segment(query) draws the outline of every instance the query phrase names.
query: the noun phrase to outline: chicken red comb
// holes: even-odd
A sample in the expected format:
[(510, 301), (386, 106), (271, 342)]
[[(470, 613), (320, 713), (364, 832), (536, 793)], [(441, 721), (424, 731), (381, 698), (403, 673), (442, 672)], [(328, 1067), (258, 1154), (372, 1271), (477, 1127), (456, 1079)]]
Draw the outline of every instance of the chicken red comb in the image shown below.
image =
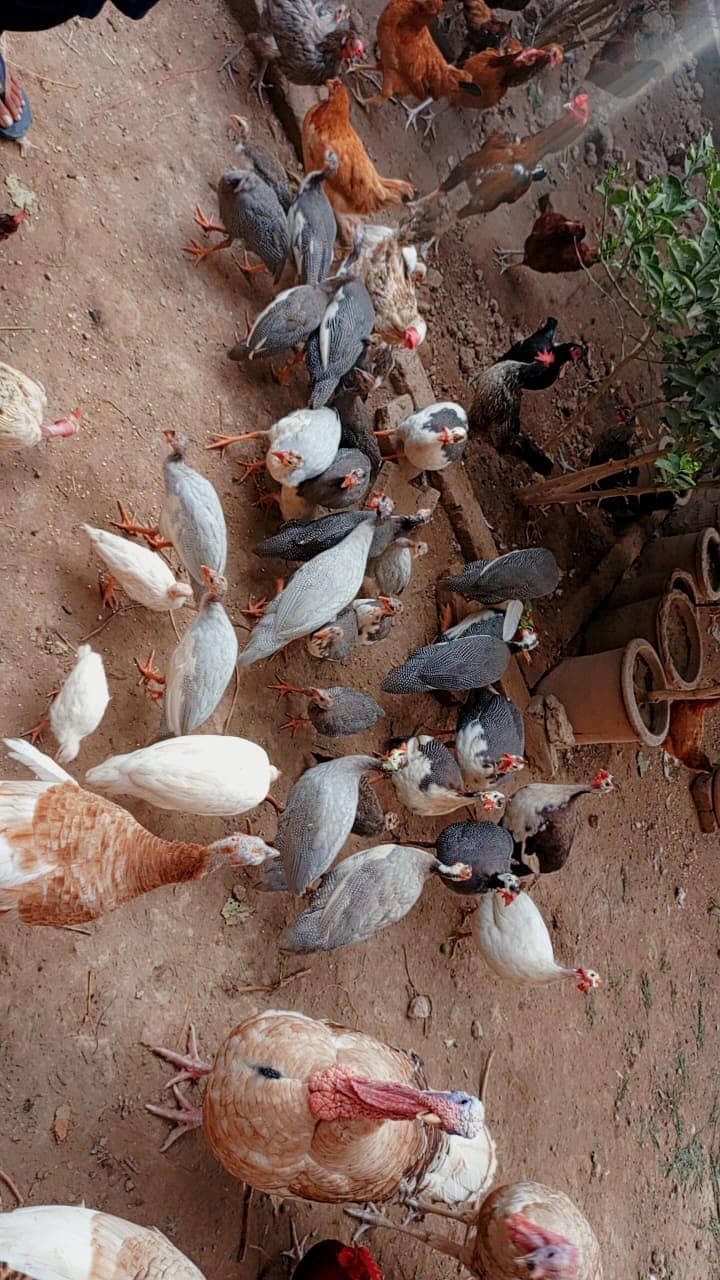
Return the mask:
[(384, 1274), (381, 1268), (368, 1249), (361, 1246), (353, 1247), (348, 1246), (341, 1249), (338, 1254), (338, 1264), (349, 1280), (383, 1280)]

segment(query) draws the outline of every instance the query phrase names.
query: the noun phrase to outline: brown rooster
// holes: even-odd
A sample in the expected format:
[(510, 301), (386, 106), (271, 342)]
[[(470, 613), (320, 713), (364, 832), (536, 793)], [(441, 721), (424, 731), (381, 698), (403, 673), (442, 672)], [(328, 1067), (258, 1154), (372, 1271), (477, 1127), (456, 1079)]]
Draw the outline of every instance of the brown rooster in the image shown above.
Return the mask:
[(550, 45), (546, 48), (521, 48), (517, 51), (502, 51), (490, 49), (475, 54), (464, 63), (462, 69), (471, 79), (474, 92), (469, 92), (465, 84), (461, 84), (451, 98), (454, 107), (486, 109), (496, 106), (510, 89), (527, 82), (546, 68), (561, 65), (565, 53), (560, 45)]
[(338, 172), (324, 183), (328, 197), (336, 212), (370, 215), (389, 204), (398, 204), (413, 195), (413, 187), (409, 182), (380, 177), (364, 145), (350, 122), (350, 98), (347, 90), (339, 79), (328, 81), (328, 98), (310, 109), (303, 120), (302, 133), (303, 161), (306, 173), (323, 169), (325, 165), (325, 154), (328, 147), (337, 154), (339, 161)]
[(517, 265), (525, 265), (539, 273), (555, 273), (572, 272), (592, 267), (599, 261), (600, 251), (598, 246), (585, 243), (586, 227), (582, 220), (569, 220), (564, 215), (548, 209), (537, 218), (522, 250), (498, 250), (496, 255), (503, 271), (512, 265), (511, 259), (517, 255), (522, 259)]
[(395, 95), (405, 94), (421, 100), (420, 105), (409, 112), (408, 126), (433, 101), (452, 96), (463, 82), (470, 84), (469, 95), (473, 93), (470, 74), (448, 63), (430, 34), (427, 26), (442, 10), (444, 0), (389, 0), (379, 19), (377, 27), (377, 40), (379, 51), (379, 68), (383, 74), (382, 91), (371, 102), (388, 99)]
[(195, 1107), (176, 1089), (177, 1109), (151, 1106), (150, 1112), (177, 1122), (164, 1147), (192, 1128), (201, 1127), (210, 1150), (232, 1175), (267, 1193), (331, 1203), (380, 1201), (408, 1199), (453, 1209), (460, 1219), (473, 1221), (496, 1168), (494, 1144), (485, 1125), (481, 1100), (461, 1092), (438, 1092), (426, 1089), (420, 1059), (359, 1032), (296, 1013), (269, 1009), (246, 1019), (229, 1034), (212, 1063), (201, 1060), (192, 1028), (187, 1057), (160, 1048), (156, 1052), (180, 1069), (173, 1083), (208, 1077), (201, 1109)]
[(0, 214), (0, 243), (15, 233), (23, 222), (27, 220), (28, 216), (26, 210), (19, 213), (13, 214)]

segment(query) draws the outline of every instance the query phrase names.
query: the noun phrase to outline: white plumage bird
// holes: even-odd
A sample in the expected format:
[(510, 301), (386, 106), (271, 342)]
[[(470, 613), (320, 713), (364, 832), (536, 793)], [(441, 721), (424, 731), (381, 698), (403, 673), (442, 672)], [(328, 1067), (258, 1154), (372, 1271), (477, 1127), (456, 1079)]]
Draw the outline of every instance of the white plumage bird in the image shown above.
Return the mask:
[(572, 978), (581, 992), (586, 993), (600, 985), (599, 975), (592, 969), (564, 967), (555, 961), (552, 943), (544, 918), (527, 892), (517, 895), (498, 889), (482, 896), (473, 924), (475, 940), (489, 967), (500, 977), (517, 985), (543, 985)]
[(86, 644), (78, 647), (76, 663), (50, 707), (49, 718), (52, 731), (59, 743), (58, 760), (62, 762), (70, 762), (78, 756), (82, 740), (97, 729), (103, 717), (110, 698), (102, 656)]
[(0, 1215), (0, 1275), (25, 1277), (29, 1280), (122, 1280), (148, 1280), (152, 1277), (172, 1276), (173, 1280), (205, 1280), (200, 1270), (156, 1229), (149, 1229), (99, 1211), (78, 1206), (47, 1205), (20, 1208)]
[(73, 436), (78, 431), (81, 414), (76, 410), (68, 416), (54, 421), (46, 421), (47, 397), (43, 386), (11, 366), (0, 362), (0, 453), (18, 450), (37, 445), (42, 439)]
[(208, 816), (229, 817), (251, 810), (265, 799), (279, 772), (270, 762), (264, 749), (250, 741), (239, 737), (215, 735), (191, 735), (167, 739), (129, 753), (112, 757), (86, 773), (86, 782), (112, 795), (125, 794), (144, 800), (162, 809)]
[(109, 570), (114, 580), (131, 599), (154, 611), (168, 611), (182, 607), (188, 599), (192, 599), (193, 591), (189, 584), (177, 581), (170, 568), (158, 553), (113, 533), (83, 523), (83, 528), (90, 539), (97, 554)]
[(268, 437), (270, 442), (265, 461), (268, 472), (278, 482), (287, 487), (296, 487), (304, 481), (322, 474), (333, 462), (339, 448), (342, 428), (338, 413), (333, 408), (299, 409), (279, 419), (267, 429), (250, 431), (234, 436), (219, 436), (211, 447), (223, 448), (240, 441)]

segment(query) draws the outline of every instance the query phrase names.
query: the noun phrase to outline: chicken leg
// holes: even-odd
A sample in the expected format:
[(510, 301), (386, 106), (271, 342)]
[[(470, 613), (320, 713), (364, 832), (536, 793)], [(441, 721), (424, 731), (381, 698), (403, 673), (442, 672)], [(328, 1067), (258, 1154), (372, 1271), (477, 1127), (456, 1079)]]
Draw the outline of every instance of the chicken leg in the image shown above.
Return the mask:
[(173, 1066), (181, 1068), (179, 1073), (170, 1080), (165, 1087), (170, 1088), (190, 1080), (197, 1081), (212, 1071), (213, 1063), (200, 1057), (195, 1027), (191, 1024), (188, 1029), (187, 1050), (184, 1055), (162, 1047), (152, 1047), (152, 1052), (157, 1056), (168, 1062)]

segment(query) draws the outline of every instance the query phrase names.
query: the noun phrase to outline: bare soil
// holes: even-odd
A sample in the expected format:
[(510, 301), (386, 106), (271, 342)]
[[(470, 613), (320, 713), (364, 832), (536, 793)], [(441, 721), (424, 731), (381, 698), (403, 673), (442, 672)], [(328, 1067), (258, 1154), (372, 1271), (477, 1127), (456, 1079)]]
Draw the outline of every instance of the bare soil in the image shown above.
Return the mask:
[[(700, 836), (685, 771), (665, 775), (661, 755), (606, 747), (573, 751), (562, 776), (579, 779), (609, 767), (619, 790), (603, 800), (586, 799), (572, 860), (535, 890), (561, 958), (601, 970), (605, 984), (590, 1000), (569, 989), (516, 990), (491, 977), (467, 940), (450, 953), (443, 945), (462, 920), (462, 902), (432, 885), (411, 918), (359, 949), (284, 963), (274, 940), (297, 911), (290, 898), (258, 894), (249, 875), (237, 892), (253, 914), (233, 927), (220, 914), (239, 877), (230, 874), (147, 897), (81, 932), (53, 932), (5, 924), (0, 939), (0, 1162), (31, 1202), (82, 1202), (161, 1228), (214, 1280), (256, 1276), (290, 1242), (289, 1209), (254, 1198), (246, 1261), (237, 1262), (242, 1191), (194, 1135), (160, 1156), (163, 1127), (142, 1110), (145, 1100), (158, 1100), (166, 1073), (145, 1046), (181, 1043), (191, 1019), (207, 1052), (254, 1009), (283, 1006), (354, 1025), (422, 1054), (434, 1085), (475, 1089), (488, 1051), (496, 1048), (487, 1111), (498, 1145), (501, 1181), (531, 1176), (566, 1189), (585, 1209), (602, 1243), (608, 1279), (720, 1276), (719, 1028), (717, 838)], [(32, 98), (36, 122), (27, 159), (5, 143), (0, 152), (0, 183), (14, 173), (39, 197), (30, 225), (0, 247), (0, 357), (44, 382), (55, 415), (80, 405), (87, 418), (78, 439), (2, 459), (0, 491), (4, 591), (0, 676), (3, 733), (28, 730), (73, 662), (72, 646), (90, 634), (105, 660), (113, 698), (101, 728), (82, 748), (77, 776), (108, 755), (146, 743), (160, 716), (140, 686), (132, 658), (154, 648), (161, 668), (176, 640), (168, 619), (133, 608), (106, 621), (81, 521), (106, 526), (119, 499), (143, 520), (156, 518), (161, 502), (162, 427), (187, 430), (195, 444), (193, 458), (221, 493), (230, 529), (230, 612), (240, 628), (245, 597), (266, 595), (280, 566), (254, 558), (251, 545), (276, 527), (277, 517), (255, 507), (252, 483), (240, 484), (237, 452), (225, 460), (202, 449), (212, 431), (260, 427), (303, 402), (304, 374), (280, 389), (263, 368), (246, 374), (224, 358), (233, 336), (270, 297), (268, 280), (244, 277), (231, 251), (196, 269), (179, 251), (192, 235), (195, 203), (214, 213), (213, 181), (234, 161), (228, 114), (247, 114), (259, 139), (299, 168), (279, 123), (250, 90), (251, 58), (240, 51), (234, 81), (217, 70), (228, 52), (242, 45), (241, 29), (219, 0), (166, 0), (137, 26), (113, 11), (45, 34), (10, 37), (8, 52)], [(491, 257), (494, 246), (520, 245), (535, 214), (535, 194), (450, 236), (429, 274), (429, 336), (422, 355), (437, 393), (469, 402), (468, 375), (553, 313), (561, 318), (561, 336), (587, 338), (593, 369), (600, 374), (618, 350), (618, 316), (582, 276), (542, 277), (519, 268), (500, 276)], [(384, 671), (435, 633), (434, 581), (458, 557), (449, 523), (439, 508), (395, 633), (346, 671), (316, 668), (299, 650), (242, 676), (229, 730), (258, 739), (283, 771), (279, 794), (285, 795), (319, 743), (280, 732), (285, 710), (265, 687), (279, 673), (300, 683), (349, 677), (376, 694)], [(569, 216), (597, 216), (594, 183), (615, 151), (658, 172), (701, 126), (700, 90), (691, 71), (679, 68), (632, 106), (594, 93), (600, 130), (550, 171), (556, 206)], [(533, 538), (554, 548), (566, 573), (561, 591), (538, 611), (547, 656), (554, 658), (563, 605), (617, 536), (607, 516), (559, 508), (531, 517), (513, 496), (531, 473), (474, 440), (466, 464), (501, 548)], [(398, 106), (357, 120), (382, 170), (427, 190), (499, 123), (513, 132), (550, 118), (582, 78), (583, 54), (576, 62), (486, 115), (443, 113), (435, 141), (404, 132)], [(390, 1278), (435, 1280), (455, 1274), (455, 1266), (398, 1237), (376, 1234), (371, 1243)], [(583, 395), (582, 376), (568, 370), (559, 386), (525, 405), (525, 427), (548, 447)], [(451, 717), (434, 702), (387, 698), (384, 725), (347, 746), (354, 751)], [(231, 825), (169, 815), (129, 800), (128, 808), (159, 834), (211, 841)], [(296, 1203), (290, 1209), (300, 1235), (352, 1234), (340, 1209)], [(585, 462), (592, 442), (585, 426), (566, 442), (567, 461)], [(638, 367), (626, 384), (636, 403), (648, 399), (653, 373)], [(405, 1016), (415, 990), (432, 999), (426, 1026)], [(272, 841), (276, 818), (266, 806), (253, 816), (256, 829)], [(405, 814), (401, 838), (424, 837), (428, 824)], [(682, 513), (688, 528), (709, 518), (698, 500)], [(720, 677), (716, 640), (708, 637), (708, 677)], [(614, 422), (609, 400), (591, 424), (596, 431)], [(229, 695), (207, 730), (220, 732), (230, 709)], [(367, 0), (362, 7), (368, 33), (381, 6)], [(69, 1109), (69, 1131), (52, 1124), (60, 1107)], [(421, 506), (422, 493), (406, 487), (405, 500)], [(674, 58), (678, 39), (660, 27)], [(14, 1202), (0, 1186), (2, 1209)]]

